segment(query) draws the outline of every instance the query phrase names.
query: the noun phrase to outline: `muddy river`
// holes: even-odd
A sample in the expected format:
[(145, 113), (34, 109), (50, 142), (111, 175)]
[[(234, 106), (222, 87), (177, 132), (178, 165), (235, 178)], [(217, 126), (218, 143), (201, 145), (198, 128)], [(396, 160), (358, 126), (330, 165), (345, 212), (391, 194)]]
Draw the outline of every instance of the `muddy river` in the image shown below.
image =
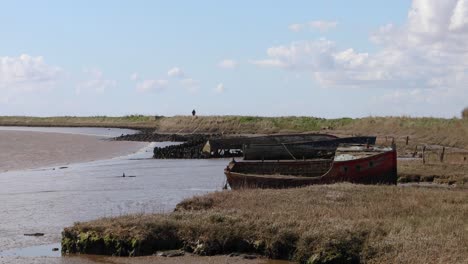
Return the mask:
[[(137, 152), (129, 155), (97, 161), (0, 173), (0, 262), (43, 263), (40, 261), (60, 263), (73, 259), (60, 257), (60, 251), (52, 251), (53, 248), (60, 246), (61, 232), (65, 226), (71, 226), (74, 222), (133, 213), (160, 213), (172, 211), (176, 204), (185, 198), (221, 189), (225, 182), (223, 170), (229, 160), (151, 160), (153, 146), (166, 146), (172, 142), (149, 143)], [(77, 128), (47, 128), (41, 129), (23, 128), (29, 131), (49, 132), (78, 133), (104, 137), (114, 136), (130, 132), (127, 130), (110, 130), (102, 128), (83, 129)], [(43, 236), (24, 236), (32, 233), (43, 233)], [(81, 263), (89, 263), (89, 258), (79, 258)], [(125, 173), (126, 177), (121, 177)]]

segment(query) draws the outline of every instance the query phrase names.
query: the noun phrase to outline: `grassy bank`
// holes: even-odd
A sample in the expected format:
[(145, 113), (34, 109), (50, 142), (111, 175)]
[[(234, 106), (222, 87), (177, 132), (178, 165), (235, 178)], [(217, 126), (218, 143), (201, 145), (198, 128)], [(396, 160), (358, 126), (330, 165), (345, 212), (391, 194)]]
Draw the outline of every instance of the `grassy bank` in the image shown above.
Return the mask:
[(88, 117), (0, 117), (0, 125), (33, 126), (86, 126), (109, 127), (138, 128), (153, 128), (159, 132), (176, 133), (213, 133), (236, 134), (262, 134), (296, 132), (316, 132), (321, 131), (341, 135), (371, 135), (395, 137), (399, 140), (403, 140), (406, 136), (410, 136), (413, 144), (422, 143), (436, 144), (455, 147), (468, 148), (468, 120), (459, 119), (392, 117), (370, 117), (353, 119), (349, 118), (328, 119), (309, 117), (264, 117), (242, 116), (199, 116), (195, 118), (188, 116), (162, 117), (135, 115), (120, 117), (108, 117), (104, 116)]
[(152, 128), (156, 127), (158, 117), (138, 115), (127, 115), (129, 116), (117, 117), (100, 116), (82, 117), (70, 116), (48, 117), (39, 117), (17, 116), (0, 116), (0, 126), (41, 126), (48, 127), (52, 126), (57, 127), (106, 127), (129, 128)]
[(257, 253), (272, 258), (291, 259), (303, 263), (357, 263), (361, 262), (370, 263), (398, 262), (403, 263), (462, 263), (468, 261), (468, 224), (468, 197), (464, 190), (430, 189), (393, 186), (365, 186), (346, 184), (339, 184), (284, 190), (252, 190), (219, 192), (186, 200), (178, 205), (175, 212), (170, 214), (132, 215), (115, 218), (106, 218), (84, 223), (77, 223), (63, 232), (62, 246), (64, 251), (100, 254), (133, 255), (144, 255), (151, 254), (158, 250), (182, 248), (187, 251), (202, 255), (223, 254), (233, 252)]

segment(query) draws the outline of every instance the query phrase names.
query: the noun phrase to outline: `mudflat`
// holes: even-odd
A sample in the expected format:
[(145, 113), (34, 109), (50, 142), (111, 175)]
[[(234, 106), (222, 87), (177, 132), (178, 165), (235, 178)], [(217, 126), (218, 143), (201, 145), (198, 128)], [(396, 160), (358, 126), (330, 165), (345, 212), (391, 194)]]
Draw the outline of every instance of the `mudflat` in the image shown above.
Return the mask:
[(94, 160), (111, 158), (132, 153), (137, 151), (148, 144), (140, 142), (112, 141), (108, 139), (94, 136), (44, 132), (16, 131), (0, 131), (0, 172), (16, 170), (37, 168), (47, 166), (55, 166), (64, 165), (72, 163), (93, 161)]

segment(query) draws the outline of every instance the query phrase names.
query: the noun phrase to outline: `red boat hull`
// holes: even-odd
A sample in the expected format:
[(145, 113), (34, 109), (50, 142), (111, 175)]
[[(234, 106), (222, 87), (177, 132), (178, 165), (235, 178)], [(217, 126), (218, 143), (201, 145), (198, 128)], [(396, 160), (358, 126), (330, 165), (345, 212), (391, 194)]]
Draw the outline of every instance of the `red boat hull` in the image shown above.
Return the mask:
[[(259, 166), (268, 162), (233, 162), (224, 170), (229, 184), (232, 189), (252, 188), (286, 188), (297, 187), (316, 184), (330, 184), (340, 182), (347, 182), (361, 184), (396, 184), (397, 178), (396, 150), (392, 150), (364, 158), (344, 161), (333, 161), (329, 170), (325, 173), (319, 176), (311, 177), (305, 177), (300, 174), (301, 168), (313, 166), (318, 166), (317, 161), (297, 161), (277, 162), (276, 165), (278, 165), (292, 168), (296, 175), (266, 174), (254, 174), (239, 172), (236, 171), (236, 163), (249, 163), (253, 166)], [(315, 162), (315, 164), (308, 165), (311, 162)]]

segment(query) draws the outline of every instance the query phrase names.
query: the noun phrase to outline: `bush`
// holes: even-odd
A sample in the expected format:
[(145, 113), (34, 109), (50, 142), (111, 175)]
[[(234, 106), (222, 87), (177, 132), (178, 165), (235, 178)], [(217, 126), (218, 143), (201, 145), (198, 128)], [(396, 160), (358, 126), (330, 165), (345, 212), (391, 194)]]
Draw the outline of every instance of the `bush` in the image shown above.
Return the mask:
[(466, 107), (462, 112), (462, 118), (464, 119), (468, 119), (468, 107)]

